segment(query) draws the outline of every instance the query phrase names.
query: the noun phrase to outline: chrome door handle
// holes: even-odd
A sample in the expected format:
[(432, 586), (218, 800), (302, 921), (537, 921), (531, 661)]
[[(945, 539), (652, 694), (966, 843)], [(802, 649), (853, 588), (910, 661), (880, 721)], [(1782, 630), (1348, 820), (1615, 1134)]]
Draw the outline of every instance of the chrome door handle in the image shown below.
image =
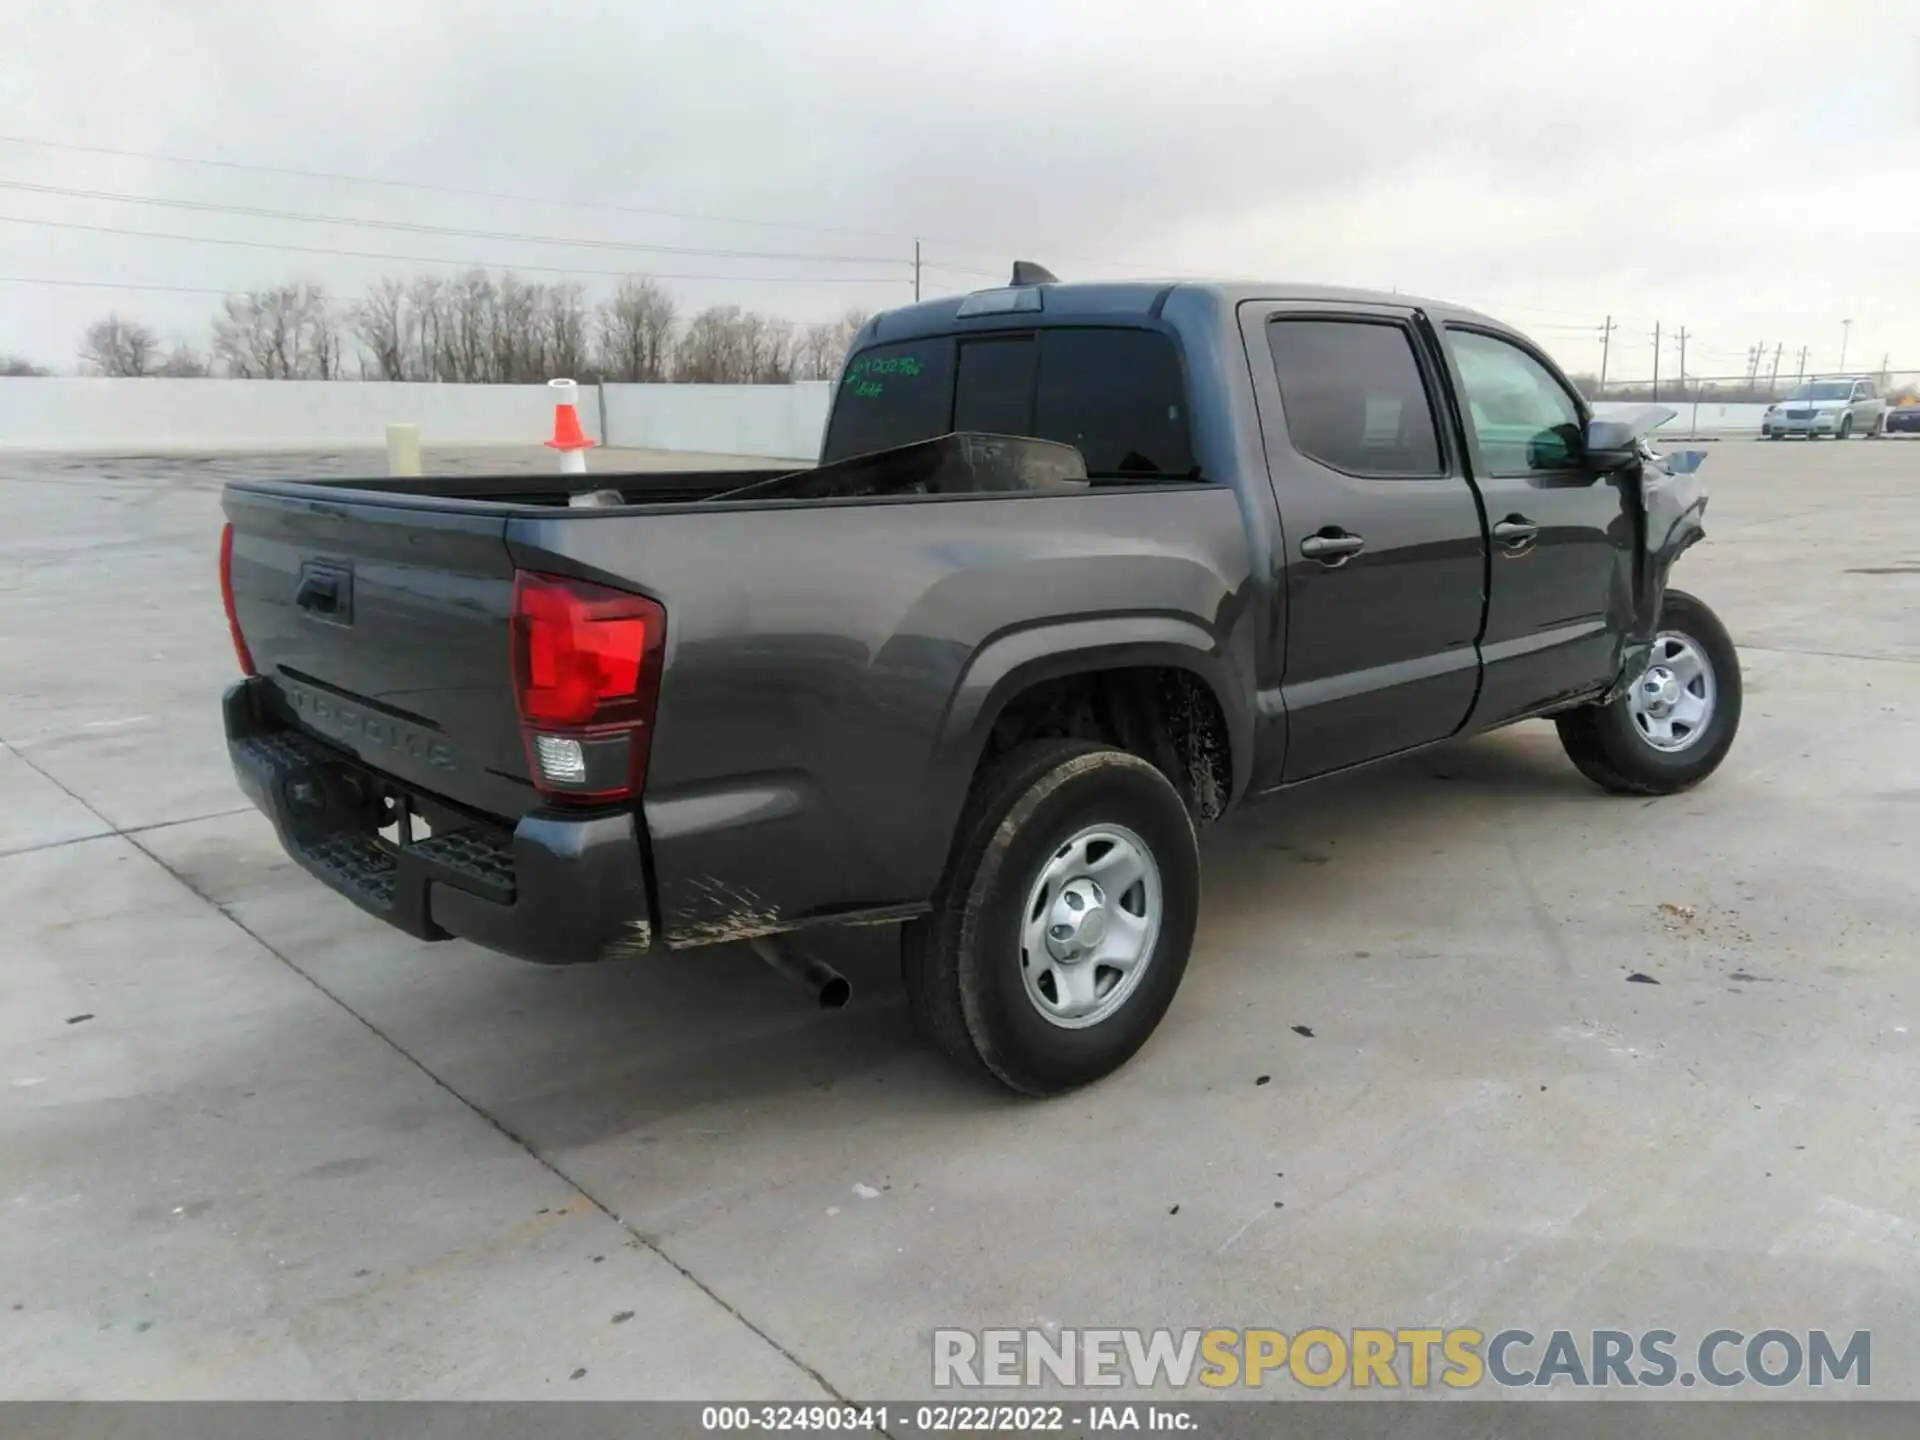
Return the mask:
[(1510, 554), (1519, 554), (1531, 547), (1537, 538), (1540, 528), (1524, 516), (1512, 515), (1494, 525), (1491, 531), (1492, 538)]
[(1364, 550), (1365, 541), (1361, 536), (1341, 532), (1310, 535), (1301, 540), (1299, 550), (1304, 557), (1317, 560), (1330, 567), (1337, 567)]

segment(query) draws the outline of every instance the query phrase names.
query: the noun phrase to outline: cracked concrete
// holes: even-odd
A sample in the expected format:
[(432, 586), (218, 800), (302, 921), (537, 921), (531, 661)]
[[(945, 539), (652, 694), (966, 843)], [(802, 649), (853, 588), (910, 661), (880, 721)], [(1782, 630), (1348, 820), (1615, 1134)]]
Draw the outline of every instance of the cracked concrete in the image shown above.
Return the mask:
[(893, 1397), (925, 1393), (935, 1325), (1421, 1325), (1873, 1329), (1876, 1397), (1920, 1399), (1919, 1094), (1920, 748), (1920, 444), (1716, 445), (1706, 543), (1682, 560), (1677, 582), (1717, 606), (1744, 650), (1746, 729), (1722, 773), (1695, 793), (1645, 803), (1601, 796), (1575, 774), (1542, 724), (1413, 757), (1229, 819), (1206, 835), (1205, 912), (1189, 978), (1159, 1035), (1120, 1076), (1062, 1101), (1022, 1104), (960, 1080), (908, 1034), (887, 929), (811, 938), (856, 984), (852, 1006), (822, 1015), (739, 945), (558, 972), (392, 933), (290, 866), (229, 778), (216, 701), (233, 668), (213, 572), (218, 477), (257, 463), (0, 458), (0, 1249), (0, 1398)]

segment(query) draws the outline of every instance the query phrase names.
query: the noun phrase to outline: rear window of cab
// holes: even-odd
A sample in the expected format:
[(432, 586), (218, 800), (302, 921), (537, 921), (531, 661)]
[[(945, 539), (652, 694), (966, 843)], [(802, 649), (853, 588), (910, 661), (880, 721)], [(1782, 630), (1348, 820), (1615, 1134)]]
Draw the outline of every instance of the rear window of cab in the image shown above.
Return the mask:
[(823, 464), (964, 429), (1044, 439), (1076, 446), (1092, 479), (1188, 479), (1196, 476), (1183, 371), (1171, 338), (1158, 331), (1109, 327), (1061, 328), (1022, 332), (989, 332), (876, 345), (851, 357), (836, 395), (822, 457)]

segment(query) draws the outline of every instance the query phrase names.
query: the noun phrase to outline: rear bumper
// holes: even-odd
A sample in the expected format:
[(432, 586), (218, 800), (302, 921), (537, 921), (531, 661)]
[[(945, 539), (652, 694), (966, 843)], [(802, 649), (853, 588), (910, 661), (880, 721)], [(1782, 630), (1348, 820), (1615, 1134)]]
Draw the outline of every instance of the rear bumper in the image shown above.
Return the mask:
[(394, 844), (379, 835), (377, 807), (384, 797), (404, 799), (419, 813), (447, 812), (443, 803), (418, 797), (333, 748), (270, 717), (258, 702), (260, 680), (246, 680), (229, 688), (222, 699), (229, 752), (241, 789), (271, 821), (287, 854), (309, 873), (371, 914), (424, 941), (458, 937), (519, 958), (546, 964), (567, 964), (645, 952), (654, 942), (640, 836), (632, 813), (621, 812), (582, 817), (534, 811), (510, 831), (473, 817), (439, 825), (431, 836), (410, 844)]

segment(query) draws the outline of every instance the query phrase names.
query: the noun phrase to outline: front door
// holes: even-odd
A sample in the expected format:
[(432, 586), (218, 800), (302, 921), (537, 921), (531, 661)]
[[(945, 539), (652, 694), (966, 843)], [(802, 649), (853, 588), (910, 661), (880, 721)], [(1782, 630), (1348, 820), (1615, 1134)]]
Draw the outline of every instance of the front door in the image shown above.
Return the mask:
[(1515, 337), (1475, 325), (1448, 322), (1441, 329), (1463, 407), (1474, 481), (1483, 499), (1492, 539), (1487, 622), (1481, 649), (1485, 677), (1472, 722), (1476, 729), (1529, 713), (1562, 698), (1591, 691), (1612, 681), (1621, 630), (1631, 614), (1635, 530), (1620, 489), (1627, 478), (1597, 474), (1584, 460), (1582, 405), (1557, 371)]
[(1244, 307), (1242, 315), (1282, 534), (1286, 648), (1282, 684), (1289, 736), (1282, 781), (1304, 779), (1444, 738), (1465, 722), (1479, 680), (1476, 641), (1482, 618), (1486, 559), (1480, 512), (1452, 438), (1440, 423), (1439, 377), (1431, 350), (1420, 341), (1413, 311), (1395, 306), (1270, 305)]

